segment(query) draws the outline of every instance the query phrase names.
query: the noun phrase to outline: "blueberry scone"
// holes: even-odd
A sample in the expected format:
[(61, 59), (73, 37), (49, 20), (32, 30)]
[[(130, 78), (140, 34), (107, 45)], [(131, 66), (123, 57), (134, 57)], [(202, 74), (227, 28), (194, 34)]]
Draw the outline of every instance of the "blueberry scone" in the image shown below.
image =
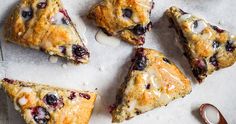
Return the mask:
[(185, 76), (176, 66), (161, 53), (157, 51), (151, 49), (143, 48), (138, 48), (135, 57), (133, 58), (131, 67), (129, 73), (124, 82), (119, 89), (113, 109), (111, 112), (112, 114), (112, 122), (121, 122), (129, 119), (135, 116), (143, 113), (153, 109), (159, 107), (166, 105), (173, 100), (179, 98), (183, 97), (191, 92), (191, 84), (189, 80)]
[(1, 82), (3, 88), (6, 92), (15, 105), (15, 109), (19, 111), (25, 120), (26, 124), (88, 124), (92, 111), (94, 107), (94, 103), (96, 98), (96, 94), (89, 92), (80, 91), (57, 88), (45, 85), (36, 84), (28, 82), (25, 82), (7, 79), (5, 77)]
[(201, 82), (209, 75), (215, 71), (224, 68), (228, 67), (234, 64), (236, 60), (236, 37), (229, 32), (219, 28), (216, 26), (212, 25), (203, 19), (195, 16), (191, 14), (187, 13), (180, 9), (176, 7), (170, 7), (166, 13), (177, 32), (180, 38), (181, 43), (186, 56), (189, 61), (192, 68), (192, 72), (198, 81)]
[(56, 55), (67, 59), (77, 64), (82, 63), (88, 63), (89, 53), (71, 20), (66, 10), (63, 6), (60, 0), (20, 0), (19, 4), (15, 8), (10, 16), (6, 21), (4, 29), (4, 35), (6, 40), (16, 43), (23, 46), (41, 50), (52, 55)]
[(103, 1), (96, 5), (92, 7), (88, 16), (90, 18), (94, 20), (98, 27), (102, 29), (107, 35), (112, 36), (117, 36), (121, 38), (123, 40), (134, 45), (143, 45), (145, 41), (144, 36), (146, 32), (147, 31), (151, 29), (152, 25), (150, 18), (151, 11), (155, 3), (151, 0), (103, 0)]

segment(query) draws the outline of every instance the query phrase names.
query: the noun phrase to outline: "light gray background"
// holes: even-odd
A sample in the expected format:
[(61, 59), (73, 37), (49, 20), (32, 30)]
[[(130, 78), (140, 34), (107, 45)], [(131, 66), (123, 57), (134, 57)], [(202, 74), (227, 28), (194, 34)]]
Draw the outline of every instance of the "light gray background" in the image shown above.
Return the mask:
[[(23, 80), (42, 82), (47, 82), (47, 84), (69, 88), (73, 88), (89, 90), (96, 90), (99, 94), (94, 112), (90, 122), (92, 124), (106, 124), (111, 123), (111, 118), (108, 112), (108, 106), (114, 102), (116, 91), (122, 82), (129, 66), (130, 57), (132, 52), (132, 46), (122, 42), (120, 46), (114, 48), (100, 44), (95, 40), (95, 36), (97, 29), (91, 22), (86, 19), (86, 15), (90, 6), (100, 0), (63, 0), (70, 15), (75, 23), (79, 23), (79, 17), (82, 16), (87, 28), (85, 35), (88, 41), (87, 45), (91, 53), (90, 64), (78, 66), (68, 65), (67, 68), (62, 68), (63, 60), (55, 64), (48, 62), (48, 56), (41, 52), (21, 47), (10, 43), (2, 42), (5, 61), (0, 63), (0, 76)], [(142, 124), (146, 123), (153, 124), (200, 124), (199, 117), (197, 110), (202, 103), (212, 103), (220, 109), (230, 124), (236, 123), (236, 96), (235, 92), (236, 88), (236, 64), (234, 66), (217, 72), (207, 78), (203, 84), (199, 85), (193, 81), (193, 89), (192, 93), (183, 99), (179, 99), (170, 103), (167, 107), (162, 107), (146, 113), (126, 122), (126, 124)], [(146, 42), (145, 47), (156, 49), (163, 52), (182, 69), (191, 80), (192, 78), (189, 65), (179, 49), (174, 44), (175, 38), (174, 31), (168, 28), (168, 24), (167, 20), (163, 15), (164, 11), (169, 7), (173, 5), (179, 6), (184, 10), (205, 18), (210, 22), (226, 29), (232, 32), (236, 32), (236, 0), (155, 0), (155, 7), (152, 13), (152, 20), (154, 24), (153, 30), (146, 35)], [(0, 123), (8, 122), (8, 124), (24, 124), (19, 114), (15, 112), (12, 104), (8, 101), (8, 107), (6, 107), (5, 98), (1, 90), (0, 95)], [(0, 0), (0, 21), (2, 24), (10, 9), (18, 0)], [(6, 116), (8, 121), (3, 121)], [(3, 41), (1, 36), (0, 40)]]

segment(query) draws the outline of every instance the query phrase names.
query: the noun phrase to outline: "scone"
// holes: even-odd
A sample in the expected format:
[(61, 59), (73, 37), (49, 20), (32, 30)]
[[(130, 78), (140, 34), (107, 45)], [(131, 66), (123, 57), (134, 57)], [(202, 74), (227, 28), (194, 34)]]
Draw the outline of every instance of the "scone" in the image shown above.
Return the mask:
[(1, 82), (3, 88), (6, 92), (15, 105), (15, 109), (19, 111), (25, 120), (26, 124), (88, 124), (92, 111), (94, 107), (94, 103), (96, 98), (96, 94), (90, 92), (71, 90), (57, 88), (45, 85), (35, 84), (34, 83), (12, 80), (5, 78)]
[(177, 32), (180, 38), (181, 45), (190, 64), (194, 75), (199, 82), (202, 82), (207, 76), (211, 74), (215, 71), (224, 68), (228, 67), (234, 64), (236, 60), (236, 37), (229, 32), (219, 28), (216, 26), (212, 25), (203, 19), (195, 16), (191, 14), (187, 13), (180, 9), (176, 7), (170, 7), (166, 13)]
[(145, 41), (144, 36), (146, 32), (147, 31), (151, 29), (152, 25), (151, 21), (150, 20), (151, 11), (155, 3), (151, 0), (104, 0), (98, 4), (94, 5), (91, 9), (88, 16), (91, 19), (95, 20), (96, 25), (104, 31), (107, 35), (111, 36), (115, 36), (119, 37), (123, 40), (134, 45), (143, 45)]
[(159, 107), (166, 105), (173, 100), (179, 98), (183, 97), (191, 92), (191, 84), (189, 80), (185, 76), (176, 66), (161, 53), (157, 51), (151, 49), (143, 48), (138, 48), (135, 57), (133, 58), (131, 67), (129, 73), (124, 82), (119, 89), (118, 94), (116, 98), (116, 102), (112, 111), (111, 110), (112, 116), (112, 122), (121, 122), (129, 119), (135, 116), (143, 113), (153, 109)]
[(6, 21), (4, 28), (4, 35), (6, 40), (16, 43), (23, 46), (28, 47), (35, 49), (41, 50), (47, 53), (65, 58), (77, 64), (82, 63), (88, 63), (89, 53), (71, 20), (66, 10), (62, 5), (61, 0), (20, 0), (19, 5), (18, 3), (15, 9), (14, 9), (9, 17)]

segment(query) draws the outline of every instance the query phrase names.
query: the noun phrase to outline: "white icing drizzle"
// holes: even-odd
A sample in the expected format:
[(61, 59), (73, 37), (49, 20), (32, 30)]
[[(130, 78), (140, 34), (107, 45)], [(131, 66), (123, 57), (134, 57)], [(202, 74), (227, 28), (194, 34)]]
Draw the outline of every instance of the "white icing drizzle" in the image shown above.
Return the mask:
[(208, 25), (207, 24), (204, 20), (197, 20), (197, 22), (196, 21), (195, 23), (197, 23), (197, 27), (196, 24), (195, 26), (193, 21), (192, 25), (191, 23), (191, 29), (194, 33), (198, 34), (202, 32)]
[(26, 96), (24, 96), (18, 100), (19, 105), (23, 106), (24, 105), (29, 101), (24, 97)]
[(179, 21), (182, 21), (180, 22), (185, 21), (191, 17), (193, 16), (190, 14), (186, 14), (182, 15), (179, 19)]
[(120, 39), (117, 38), (112, 36), (108, 36), (101, 30), (99, 30), (96, 35), (96, 37), (95, 35), (96, 41), (97, 41), (101, 44), (113, 47), (118, 47), (120, 44)]
[(167, 69), (163, 68), (159, 70), (161, 70), (161, 71), (167, 74), (171, 77), (173, 78), (171, 79), (173, 79), (181, 84), (183, 84), (183, 82), (177, 77), (170, 73)]
[(27, 87), (23, 87), (19, 92), (20, 93), (24, 92), (25, 93), (31, 93), (33, 90), (31, 88)]

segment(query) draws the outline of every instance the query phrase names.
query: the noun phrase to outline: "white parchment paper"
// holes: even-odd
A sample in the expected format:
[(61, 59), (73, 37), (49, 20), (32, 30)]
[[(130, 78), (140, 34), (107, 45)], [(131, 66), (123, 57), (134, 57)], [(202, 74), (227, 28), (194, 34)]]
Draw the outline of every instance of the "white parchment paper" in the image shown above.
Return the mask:
[[(117, 89), (123, 81), (126, 74), (133, 48), (131, 45), (122, 42), (119, 47), (111, 47), (100, 44), (95, 40), (95, 35), (98, 29), (85, 17), (90, 7), (95, 3), (99, 2), (99, 0), (62, 0), (72, 19), (77, 25), (79, 31), (84, 32), (88, 42), (87, 46), (91, 53), (90, 63), (86, 65), (75, 66), (69, 64), (62, 66), (66, 62), (60, 59), (58, 63), (53, 64), (48, 61), (48, 56), (41, 52), (18, 46), (14, 44), (5, 42), (1, 39), (5, 61), (0, 63), (0, 77), (6, 77), (20, 80), (24, 80), (38, 82), (66, 88), (89, 90), (97, 92), (99, 94), (90, 124), (107, 124), (111, 123), (111, 117), (108, 112), (108, 106), (114, 102)], [(236, 123), (236, 95), (235, 91), (236, 87), (236, 65), (231, 67), (217, 72), (207, 78), (203, 84), (199, 85), (195, 82), (192, 83), (193, 87), (192, 93), (183, 99), (179, 99), (172, 102), (166, 107), (159, 108), (141, 115), (129, 121), (123, 122), (129, 124), (184, 124), (198, 124), (202, 122), (199, 120), (198, 107), (203, 103), (212, 103), (220, 109), (228, 122), (232, 124)], [(168, 21), (163, 15), (164, 11), (171, 6), (176, 5), (186, 11), (204, 18), (214, 24), (226, 29), (231, 32), (236, 34), (236, 0), (155, 0), (155, 5), (151, 18), (154, 24), (153, 30), (146, 35), (146, 42), (145, 47), (152, 48), (161, 51), (179, 66), (191, 80), (193, 77), (189, 65), (178, 47), (174, 44), (175, 40), (175, 34), (173, 29), (168, 28)], [(13, 106), (8, 99), (8, 106), (4, 109), (0, 108), (0, 115), (7, 115), (7, 123), (12, 124), (24, 124), (19, 114), (15, 112)], [(13, 5), (17, 3), (17, 0), (0, 0), (0, 19), (1, 27), (6, 16)], [(4, 104), (5, 98), (0, 98), (0, 105)], [(85, 25), (81, 25), (81, 21), (80, 16)], [(6, 122), (0, 118), (1, 124)]]

